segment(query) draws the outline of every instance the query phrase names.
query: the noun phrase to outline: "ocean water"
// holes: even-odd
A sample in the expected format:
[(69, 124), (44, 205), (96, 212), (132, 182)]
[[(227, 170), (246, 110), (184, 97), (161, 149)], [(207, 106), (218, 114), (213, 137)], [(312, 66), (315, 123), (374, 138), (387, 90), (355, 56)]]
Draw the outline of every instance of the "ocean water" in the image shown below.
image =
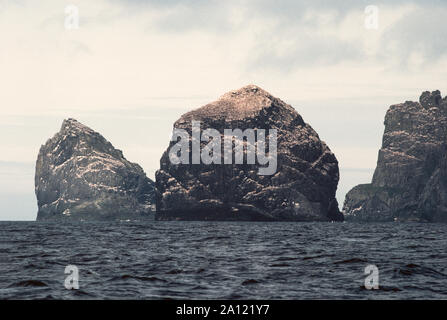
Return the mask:
[[(87, 223), (0, 222), (0, 299), (447, 299), (447, 224), (389, 223), (385, 224), (329, 223), (262, 223), (240, 222), (146, 222)], [(364, 288), (365, 267), (372, 264), (379, 268), (379, 290), (368, 290)], [(63, 273), (66, 265), (75, 265), (79, 271), (79, 290), (67, 290), (63, 284), (67, 275)]]

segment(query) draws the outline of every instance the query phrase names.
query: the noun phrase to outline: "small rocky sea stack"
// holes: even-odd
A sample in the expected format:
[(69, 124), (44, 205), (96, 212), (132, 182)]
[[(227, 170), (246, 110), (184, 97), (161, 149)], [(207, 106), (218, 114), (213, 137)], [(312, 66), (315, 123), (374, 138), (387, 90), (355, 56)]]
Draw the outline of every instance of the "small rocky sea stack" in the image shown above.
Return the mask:
[[(224, 141), (227, 137), (225, 130), (255, 130), (258, 138), (260, 131), (265, 130), (266, 135), (271, 131), (277, 133), (277, 154), (275, 171), (271, 174), (259, 174), (261, 165), (248, 162), (248, 149), (260, 151), (259, 139), (254, 145), (247, 137), (230, 140), (230, 148), (235, 156), (236, 145), (243, 145), (244, 162), (236, 164), (236, 156), (229, 162), (223, 159), (225, 154), (223, 141), (220, 163), (171, 163), (170, 150), (180, 140), (172, 141), (160, 160), (160, 169), (156, 173), (156, 197), (157, 209), (156, 220), (235, 220), (258, 221), (342, 221), (343, 217), (339, 210), (335, 195), (339, 178), (338, 162), (335, 156), (310, 125), (306, 124), (294, 108), (255, 85), (249, 85), (238, 90), (229, 92), (216, 101), (183, 115), (174, 125), (174, 129), (182, 129), (188, 133), (189, 145), (194, 145), (193, 121), (200, 122), (201, 130), (214, 129), (221, 135), (216, 139)], [(213, 138), (209, 140), (202, 135), (201, 148), (215, 142)], [(265, 144), (270, 156), (272, 152), (272, 140)]]
[(440, 91), (426, 92), (421, 95), (419, 102), (408, 101), (404, 103), (390, 106), (385, 118), (385, 131), (383, 137), (382, 147), (379, 152), (377, 166), (371, 183), (356, 186), (347, 194), (344, 204), (345, 217), (350, 220), (361, 221), (408, 221), (447, 222), (447, 97), (442, 98)]
[(60, 131), (41, 147), (36, 164), (35, 185), (35, 190), (38, 202), (38, 211), (37, 220), (100, 220), (139, 219), (151, 216), (151, 207), (154, 196), (154, 183), (147, 177), (140, 166), (126, 160), (121, 151), (116, 149), (103, 136), (84, 125), (73, 119), (64, 120)]

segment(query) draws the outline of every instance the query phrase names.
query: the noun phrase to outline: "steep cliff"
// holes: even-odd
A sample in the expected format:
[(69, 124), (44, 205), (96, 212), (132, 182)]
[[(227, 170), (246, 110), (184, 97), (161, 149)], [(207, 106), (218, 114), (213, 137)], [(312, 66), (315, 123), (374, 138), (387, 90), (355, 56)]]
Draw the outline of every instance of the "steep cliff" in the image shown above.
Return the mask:
[(379, 152), (377, 166), (371, 183), (357, 186), (347, 194), (344, 205), (344, 211), (347, 219), (359, 221), (440, 221), (447, 222), (447, 162), (446, 158), (447, 144), (447, 98), (443, 99), (439, 91), (427, 92), (422, 93), (419, 102), (408, 102), (390, 106), (385, 118), (385, 129), (382, 146)]
[[(218, 100), (185, 114), (174, 124), (174, 128), (183, 129), (189, 133), (189, 144), (192, 145), (192, 121), (200, 121), (202, 130), (212, 128), (218, 130), (224, 141), (224, 129), (266, 129), (266, 136), (271, 129), (277, 129), (277, 166), (273, 174), (259, 174), (260, 163), (227, 164), (222, 158), (221, 164), (173, 164), (168, 154), (177, 141), (172, 141), (160, 160), (160, 169), (156, 174), (156, 187), (157, 219), (162, 220), (176, 219), (181, 220), (251, 220), (318, 221), (343, 220), (343, 215), (339, 212), (335, 194), (339, 178), (338, 162), (326, 144), (320, 140), (318, 135), (292, 107), (257, 86), (249, 85), (238, 90), (227, 93)], [(251, 144), (249, 140), (245, 138), (238, 141), (245, 146), (243, 159), (247, 160), (247, 149)], [(236, 139), (231, 150), (235, 151)], [(201, 146), (205, 144), (202, 139)]]
[(116, 149), (106, 139), (96, 132), (73, 119), (68, 119), (63, 122), (60, 132), (50, 139), (41, 147), (36, 164), (35, 185), (35, 190), (38, 202), (38, 211), (37, 220), (58, 220), (62, 219), (77, 220), (97, 220), (138, 219), (150, 216), (154, 195), (154, 183), (147, 177), (140, 166), (126, 160), (121, 151)]

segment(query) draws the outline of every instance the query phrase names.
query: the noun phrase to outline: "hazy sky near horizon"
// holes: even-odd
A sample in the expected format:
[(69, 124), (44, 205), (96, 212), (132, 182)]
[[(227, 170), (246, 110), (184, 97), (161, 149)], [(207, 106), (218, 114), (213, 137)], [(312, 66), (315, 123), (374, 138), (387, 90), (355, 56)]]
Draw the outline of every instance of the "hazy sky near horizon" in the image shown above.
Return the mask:
[[(408, 100), (417, 100), (422, 91), (439, 89), (445, 95), (447, 91), (447, 52), (446, 1), (191, 1), (152, 1), (122, 0), (72, 1), (0, 1), (0, 220), (35, 220), (37, 210), (34, 189), (34, 165), (40, 146), (58, 131), (64, 118), (73, 117), (101, 133), (131, 161), (139, 163), (153, 179), (161, 154), (167, 146), (173, 122), (182, 114), (216, 99), (224, 93), (251, 83), (259, 86), (293, 106), (327, 143), (339, 160), (341, 176), (337, 197), (341, 203), (347, 191), (356, 184), (369, 182), (375, 166), (383, 132), (383, 120), (388, 106)], [(365, 29), (365, 8), (374, 4), (379, 10), (378, 30)], [(65, 28), (67, 4), (79, 8), (79, 28), (72, 30)]]

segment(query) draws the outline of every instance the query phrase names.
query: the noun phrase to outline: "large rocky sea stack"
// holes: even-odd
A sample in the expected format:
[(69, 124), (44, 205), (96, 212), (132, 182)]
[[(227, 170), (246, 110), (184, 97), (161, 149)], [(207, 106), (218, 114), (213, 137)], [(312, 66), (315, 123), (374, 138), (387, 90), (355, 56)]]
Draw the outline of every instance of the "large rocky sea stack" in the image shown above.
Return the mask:
[(385, 118), (385, 129), (382, 146), (379, 152), (377, 166), (371, 183), (357, 186), (347, 194), (343, 210), (346, 214), (347, 219), (359, 221), (414, 221), (447, 222), (447, 97), (443, 99), (439, 91), (430, 92), (426, 91), (421, 96), (419, 102), (408, 102), (390, 106)]
[(139, 219), (151, 216), (151, 207), (154, 196), (154, 183), (148, 178), (140, 166), (126, 160), (121, 151), (116, 149), (103, 136), (73, 119), (68, 119), (63, 122), (61, 130), (41, 147), (36, 164), (35, 185), (35, 190), (38, 202), (38, 211), (37, 220), (98, 220)]
[[(160, 160), (160, 169), (156, 174), (156, 197), (157, 209), (156, 220), (227, 220), (272, 221), (342, 221), (343, 217), (339, 210), (335, 195), (339, 178), (338, 160), (325, 143), (320, 140), (318, 135), (291, 106), (253, 84), (237, 90), (229, 92), (216, 101), (185, 114), (174, 124), (174, 128), (187, 130), (192, 141), (192, 121), (200, 121), (202, 130), (210, 128), (216, 129), (223, 137), (224, 129), (265, 129), (267, 135), (269, 129), (277, 129), (277, 170), (271, 175), (258, 175), (259, 163), (251, 164), (192, 164), (173, 164), (169, 157), (169, 150), (178, 141), (172, 141)], [(249, 144), (245, 138), (244, 145)]]

